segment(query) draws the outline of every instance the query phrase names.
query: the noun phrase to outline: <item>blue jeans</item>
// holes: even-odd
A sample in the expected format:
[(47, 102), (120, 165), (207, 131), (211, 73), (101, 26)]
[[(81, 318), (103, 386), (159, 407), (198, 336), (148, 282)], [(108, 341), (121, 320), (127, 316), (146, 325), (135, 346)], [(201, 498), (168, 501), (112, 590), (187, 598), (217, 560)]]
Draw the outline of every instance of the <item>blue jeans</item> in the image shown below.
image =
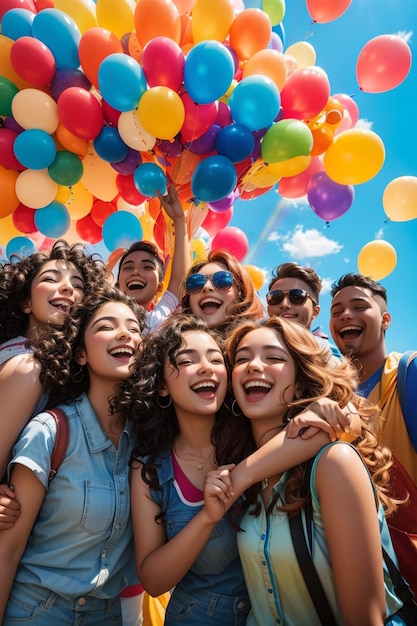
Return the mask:
[(19, 624), (28, 624), (35, 626), (122, 626), (122, 619), (119, 596), (113, 599), (101, 599), (88, 596), (75, 598), (71, 600), (66, 599), (46, 589), (26, 584), (15, 583), (10, 594), (2, 626), (15, 626)]
[(225, 596), (207, 592), (194, 597), (177, 588), (174, 591), (167, 608), (165, 618), (164, 626), (171, 626), (179, 624), (188, 624), (192, 626), (245, 626), (250, 607), (249, 599), (247, 595), (235, 597)]

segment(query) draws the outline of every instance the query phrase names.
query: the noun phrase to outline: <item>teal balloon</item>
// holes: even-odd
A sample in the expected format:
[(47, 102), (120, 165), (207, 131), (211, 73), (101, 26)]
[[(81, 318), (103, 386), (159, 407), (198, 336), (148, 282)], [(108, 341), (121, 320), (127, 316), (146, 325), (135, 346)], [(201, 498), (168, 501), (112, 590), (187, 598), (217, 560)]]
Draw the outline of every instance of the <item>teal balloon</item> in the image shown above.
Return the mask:
[(138, 166), (135, 171), (133, 177), (135, 187), (142, 195), (148, 198), (157, 197), (157, 190), (164, 196), (167, 192), (167, 180), (164, 171), (157, 165), (153, 163), (145, 163)]
[(227, 197), (235, 188), (237, 181), (237, 172), (231, 160), (223, 155), (212, 155), (200, 161), (194, 171), (191, 183), (192, 192), (195, 198), (203, 202), (214, 202)]
[(229, 88), (232, 82), (235, 70), (233, 57), (226, 46), (219, 42), (214, 40), (206, 40), (194, 45), (188, 53), (185, 60), (184, 73), (184, 85), (191, 99), (198, 104), (206, 104), (211, 103), (225, 94)]
[(278, 163), (299, 156), (308, 156), (313, 146), (313, 137), (311, 132), (307, 125), (303, 122), (295, 119), (285, 119), (277, 122), (270, 127), (266, 132), (261, 143), (261, 153), (263, 160), (267, 163)]
[(245, 126), (252, 131), (256, 131), (270, 126), (278, 115), (280, 108), (280, 96), (278, 88), (272, 80), (265, 76), (256, 74), (242, 79), (233, 90), (229, 100), (229, 105), (232, 118), (235, 123)]
[(217, 135), (216, 140), (216, 147), (217, 153), (227, 157), (234, 163), (240, 162), (247, 158), (252, 152), (255, 146), (255, 140), (251, 131), (245, 126), (237, 124), (231, 124), (222, 128)]
[(51, 165), (56, 155), (56, 146), (52, 137), (47, 133), (40, 129), (29, 129), (21, 132), (16, 138), (13, 146), (14, 154), (18, 160), (24, 167), (35, 170), (45, 169)]
[(137, 217), (133, 214), (126, 211), (116, 211), (109, 216), (104, 223), (102, 231), (103, 242), (110, 252), (119, 248), (128, 248), (134, 242), (142, 239), (143, 233), (141, 225)]
[(133, 58), (128, 55), (121, 53), (114, 53), (109, 55), (101, 62), (98, 72), (98, 83), (101, 94), (106, 102), (112, 107), (118, 111), (126, 112), (137, 108), (140, 99), (147, 89), (146, 77), (139, 63)]
[(55, 239), (61, 237), (66, 233), (70, 225), (70, 216), (68, 211), (62, 203), (54, 201), (42, 209), (36, 209), (34, 221), (39, 232), (47, 237)]
[(9, 260), (13, 255), (17, 255), (21, 258), (26, 257), (36, 252), (37, 249), (35, 243), (31, 239), (22, 236), (18, 236), (11, 239), (8, 243), (6, 247), (6, 255)]
[(36, 14), (32, 26), (33, 36), (43, 42), (50, 50), (54, 56), (57, 69), (64, 68), (68, 68), (77, 69), (80, 64), (78, 49), (81, 38), (81, 33), (76, 23), (72, 18), (62, 11), (52, 8), (46, 8)]
[(126, 158), (129, 149), (122, 139), (117, 129), (111, 126), (104, 126), (97, 138), (93, 141), (94, 147), (99, 157), (108, 162), (115, 163), (119, 162)]
[(51, 179), (55, 181), (58, 185), (69, 186), (74, 185), (81, 180), (83, 173), (83, 165), (79, 156), (69, 151), (63, 150), (57, 152), (54, 160), (48, 169), (48, 173)]
[(14, 8), (6, 11), (1, 20), (1, 30), (3, 35), (15, 41), (19, 38), (25, 36), (32, 36), (32, 25), (35, 17), (35, 13), (27, 9), (21, 8)]

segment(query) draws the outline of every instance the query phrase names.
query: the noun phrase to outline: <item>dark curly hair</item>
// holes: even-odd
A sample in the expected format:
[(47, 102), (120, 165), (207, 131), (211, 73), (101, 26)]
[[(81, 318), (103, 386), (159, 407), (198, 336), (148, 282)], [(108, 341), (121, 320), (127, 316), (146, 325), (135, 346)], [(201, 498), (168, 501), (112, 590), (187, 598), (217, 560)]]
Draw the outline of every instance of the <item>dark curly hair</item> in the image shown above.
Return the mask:
[[(235, 330), (226, 342), (226, 354), (230, 367), (233, 368), (238, 347), (243, 338), (249, 333), (261, 327), (269, 328), (280, 334), (290, 355), (294, 361), (296, 370), (295, 377), (302, 389), (300, 398), (291, 402), (286, 419), (290, 419), (315, 400), (326, 397), (336, 401), (342, 408), (350, 402), (354, 405), (362, 420), (362, 434), (354, 443), (369, 470), (387, 515), (395, 511), (397, 502), (389, 497), (389, 469), (392, 464), (392, 455), (389, 449), (379, 444), (373, 432), (379, 415), (378, 408), (365, 399), (358, 396), (355, 392), (357, 383), (356, 370), (347, 359), (339, 362), (332, 367), (328, 365), (326, 351), (309, 331), (301, 325), (291, 323), (277, 316), (273, 316), (265, 320), (258, 320), (244, 324)], [(291, 469), (284, 491), (284, 501), (278, 505), (279, 510), (292, 514), (303, 508), (309, 496), (301, 495), (309, 492), (309, 485), (305, 484), (308, 461)], [(240, 513), (250, 507), (255, 515), (259, 514), (260, 508), (257, 498), (262, 485), (258, 484), (248, 489), (246, 502), (235, 510)], [(238, 435), (248, 441), (250, 425), (250, 420), (242, 416), (242, 426)], [(268, 512), (277, 505), (278, 497), (271, 501)], [(252, 438), (252, 452), (256, 447)]]
[[(160, 392), (163, 381), (164, 362), (167, 358), (173, 367), (177, 368), (176, 355), (184, 345), (184, 333), (188, 331), (201, 331), (213, 337), (221, 349), (223, 349), (222, 339), (216, 331), (209, 328), (201, 318), (178, 313), (173, 315), (155, 330), (144, 338), (139, 348), (135, 367), (132, 376), (121, 381), (115, 401), (115, 410), (122, 413), (137, 426), (136, 446), (133, 452), (132, 462), (138, 458), (146, 460), (142, 468), (143, 480), (153, 488), (158, 488), (156, 464), (161, 455), (171, 450), (172, 444), (179, 431), (179, 427), (174, 407), (172, 405), (166, 408), (161, 407)], [(241, 420), (230, 412), (230, 398), (227, 397), (223, 405), (218, 412), (212, 434), (212, 441), (216, 448), (217, 463), (222, 464), (240, 461), (243, 457), (242, 451), (231, 444), (225, 447), (222, 434), (226, 427), (232, 432), (237, 431)]]
[(200, 261), (192, 265), (181, 286), (180, 307), (181, 312), (188, 313), (192, 313), (190, 306), (190, 297), (185, 288), (185, 281), (188, 276), (198, 273), (203, 267), (209, 263), (219, 263), (225, 265), (229, 271), (233, 274), (239, 295), (239, 299), (231, 304), (228, 308), (227, 313), (227, 318), (223, 326), (219, 329), (225, 338), (235, 326), (245, 320), (261, 318), (265, 316), (265, 311), (261, 301), (257, 294), (252, 281), (248, 273), (235, 256), (227, 250), (221, 249), (211, 250), (206, 260)]
[(51, 260), (60, 260), (64, 265), (73, 264), (82, 276), (84, 282), (86, 295), (97, 290), (107, 282), (109, 275), (105, 269), (105, 265), (98, 255), (88, 255), (82, 244), (69, 245), (65, 240), (57, 240), (53, 245), (49, 253), (37, 252), (25, 258), (13, 255), (9, 262), (4, 263), (0, 268), (0, 344), (19, 335), (25, 335), (27, 329), (28, 317), (23, 311), (21, 306), (30, 296), (32, 281), (44, 265)]
[(332, 284), (332, 286), (330, 294), (332, 298), (341, 290), (347, 287), (361, 287), (369, 290), (381, 309), (381, 312), (385, 312), (387, 307), (387, 293), (385, 287), (379, 283), (368, 277), (361, 274), (353, 273), (343, 274), (337, 281)]
[(84, 346), (84, 333), (89, 323), (103, 305), (109, 302), (118, 302), (127, 305), (133, 312), (139, 323), (142, 332), (145, 327), (146, 311), (131, 298), (115, 287), (105, 284), (97, 292), (88, 294), (81, 302), (73, 304), (61, 327), (52, 329), (41, 329), (36, 335), (33, 340), (35, 358), (41, 363), (42, 368), (40, 376), (40, 380), (48, 397), (48, 407), (52, 407), (58, 404), (70, 402), (89, 389), (89, 380), (88, 369), (79, 365), (74, 358)]

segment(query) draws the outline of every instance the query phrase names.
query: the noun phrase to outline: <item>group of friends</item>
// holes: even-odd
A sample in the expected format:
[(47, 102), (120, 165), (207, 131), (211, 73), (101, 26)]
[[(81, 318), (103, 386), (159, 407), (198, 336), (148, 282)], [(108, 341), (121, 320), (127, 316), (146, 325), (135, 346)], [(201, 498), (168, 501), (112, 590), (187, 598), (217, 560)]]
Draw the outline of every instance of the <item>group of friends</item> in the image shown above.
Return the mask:
[[(176, 624), (230, 626), (317, 625), (321, 622), (299, 565), (291, 537), (291, 519), (300, 513), (306, 530), (308, 504), (312, 507), (312, 559), (337, 624), (372, 626), (407, 624), (382, 549), (397, 562), (387, 523), (408, 501), (394, 493), (389, 479), (394, 456), (417, 483), (417, 361), (409, 359), (404, 402), (400, 405), (397, 375), (400, 353), (386, 354), (385, 334), (390, 324), (385, 287), (360, 274), (346, 274), (333, 286), (330, 325), (333, 343), (310, 329), (320, 310), (321, 278), (310, 268), (286, 262), (275, 269), (264, 306), (243, 266), (226, 250), (212, 250), (206, 259), (191, 265), (185, 218), (173, 185), (160, 203), (174, 224), (175, 244), (169, 278), (164, 293), (164, 263), (152, 242), (134, 242), (120, 260), (116, 277), (81, 245), (57, 241), (51, 251), (5, 262), (0, 269), (0, 395), (1, 399), (0, 486), (0, 621), (5, 626), (23, 622), (36, 626), (113, 624), (136, 626), (161, 619), (168, 626)], [(67, 451), (54, 479), (49, 479), (57, 423), (47, 410), (58, 406), (67, 414), (70, 435)]]

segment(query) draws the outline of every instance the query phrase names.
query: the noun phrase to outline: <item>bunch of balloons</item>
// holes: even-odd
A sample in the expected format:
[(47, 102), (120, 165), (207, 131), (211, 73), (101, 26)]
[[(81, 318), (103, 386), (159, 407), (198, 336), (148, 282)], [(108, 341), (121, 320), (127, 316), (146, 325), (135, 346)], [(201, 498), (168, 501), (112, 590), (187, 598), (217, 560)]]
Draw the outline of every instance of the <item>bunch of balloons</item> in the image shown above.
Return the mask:
[[(228, 227), (236, 198), (251, 199), (278, 185), (279, 194), (288, 199), (306, 195), (313, 211), (325, 221), (335, 220), (348, 210), (354, 199), (354, 186), (368, 181), (380, 171), (386, 155), (383, 143), (376, 133), (355, 127), (359, 114), (356, 104), (347, 94), (332, 94), (327, 74), (315, 64), (314, 48), (306, 42), (298, 42), (284, 52), (284, 0), (263, 0), (262, 9), (246, 8), (241, 0), (96, 0), (2, 0), (0, 47), (0, 244), (15, 246), (48, 245), (48, 240), (63, 236), (97, 244), (101, 239), (112, 254), (139, 238), (153, 239), (168, 257), (172, 238), (157, 197), (157, 190), (165, 194), (168, 184), (175, 184), (186, 214), (194, 257), (202, 255), (207, 246), (201, 233), (214, 238), (212, 245), (226, 245), (240, 259), (247, 253), (247, 237), (241, 230)], [(358, 81), (363, 90), (378, 91), (371, 61), (379, 51), (380, 67), (391, 60), (390, 46), (397, 50), (383, 88), (390, 89), (407, 76), (407, 45), (395, 37), (374, 44), (372, 54), (364, 49), (358, 63)], [(317, 22), (335, 20), (351, 3), (346, 0), (308, 0), (308, 7)]]

